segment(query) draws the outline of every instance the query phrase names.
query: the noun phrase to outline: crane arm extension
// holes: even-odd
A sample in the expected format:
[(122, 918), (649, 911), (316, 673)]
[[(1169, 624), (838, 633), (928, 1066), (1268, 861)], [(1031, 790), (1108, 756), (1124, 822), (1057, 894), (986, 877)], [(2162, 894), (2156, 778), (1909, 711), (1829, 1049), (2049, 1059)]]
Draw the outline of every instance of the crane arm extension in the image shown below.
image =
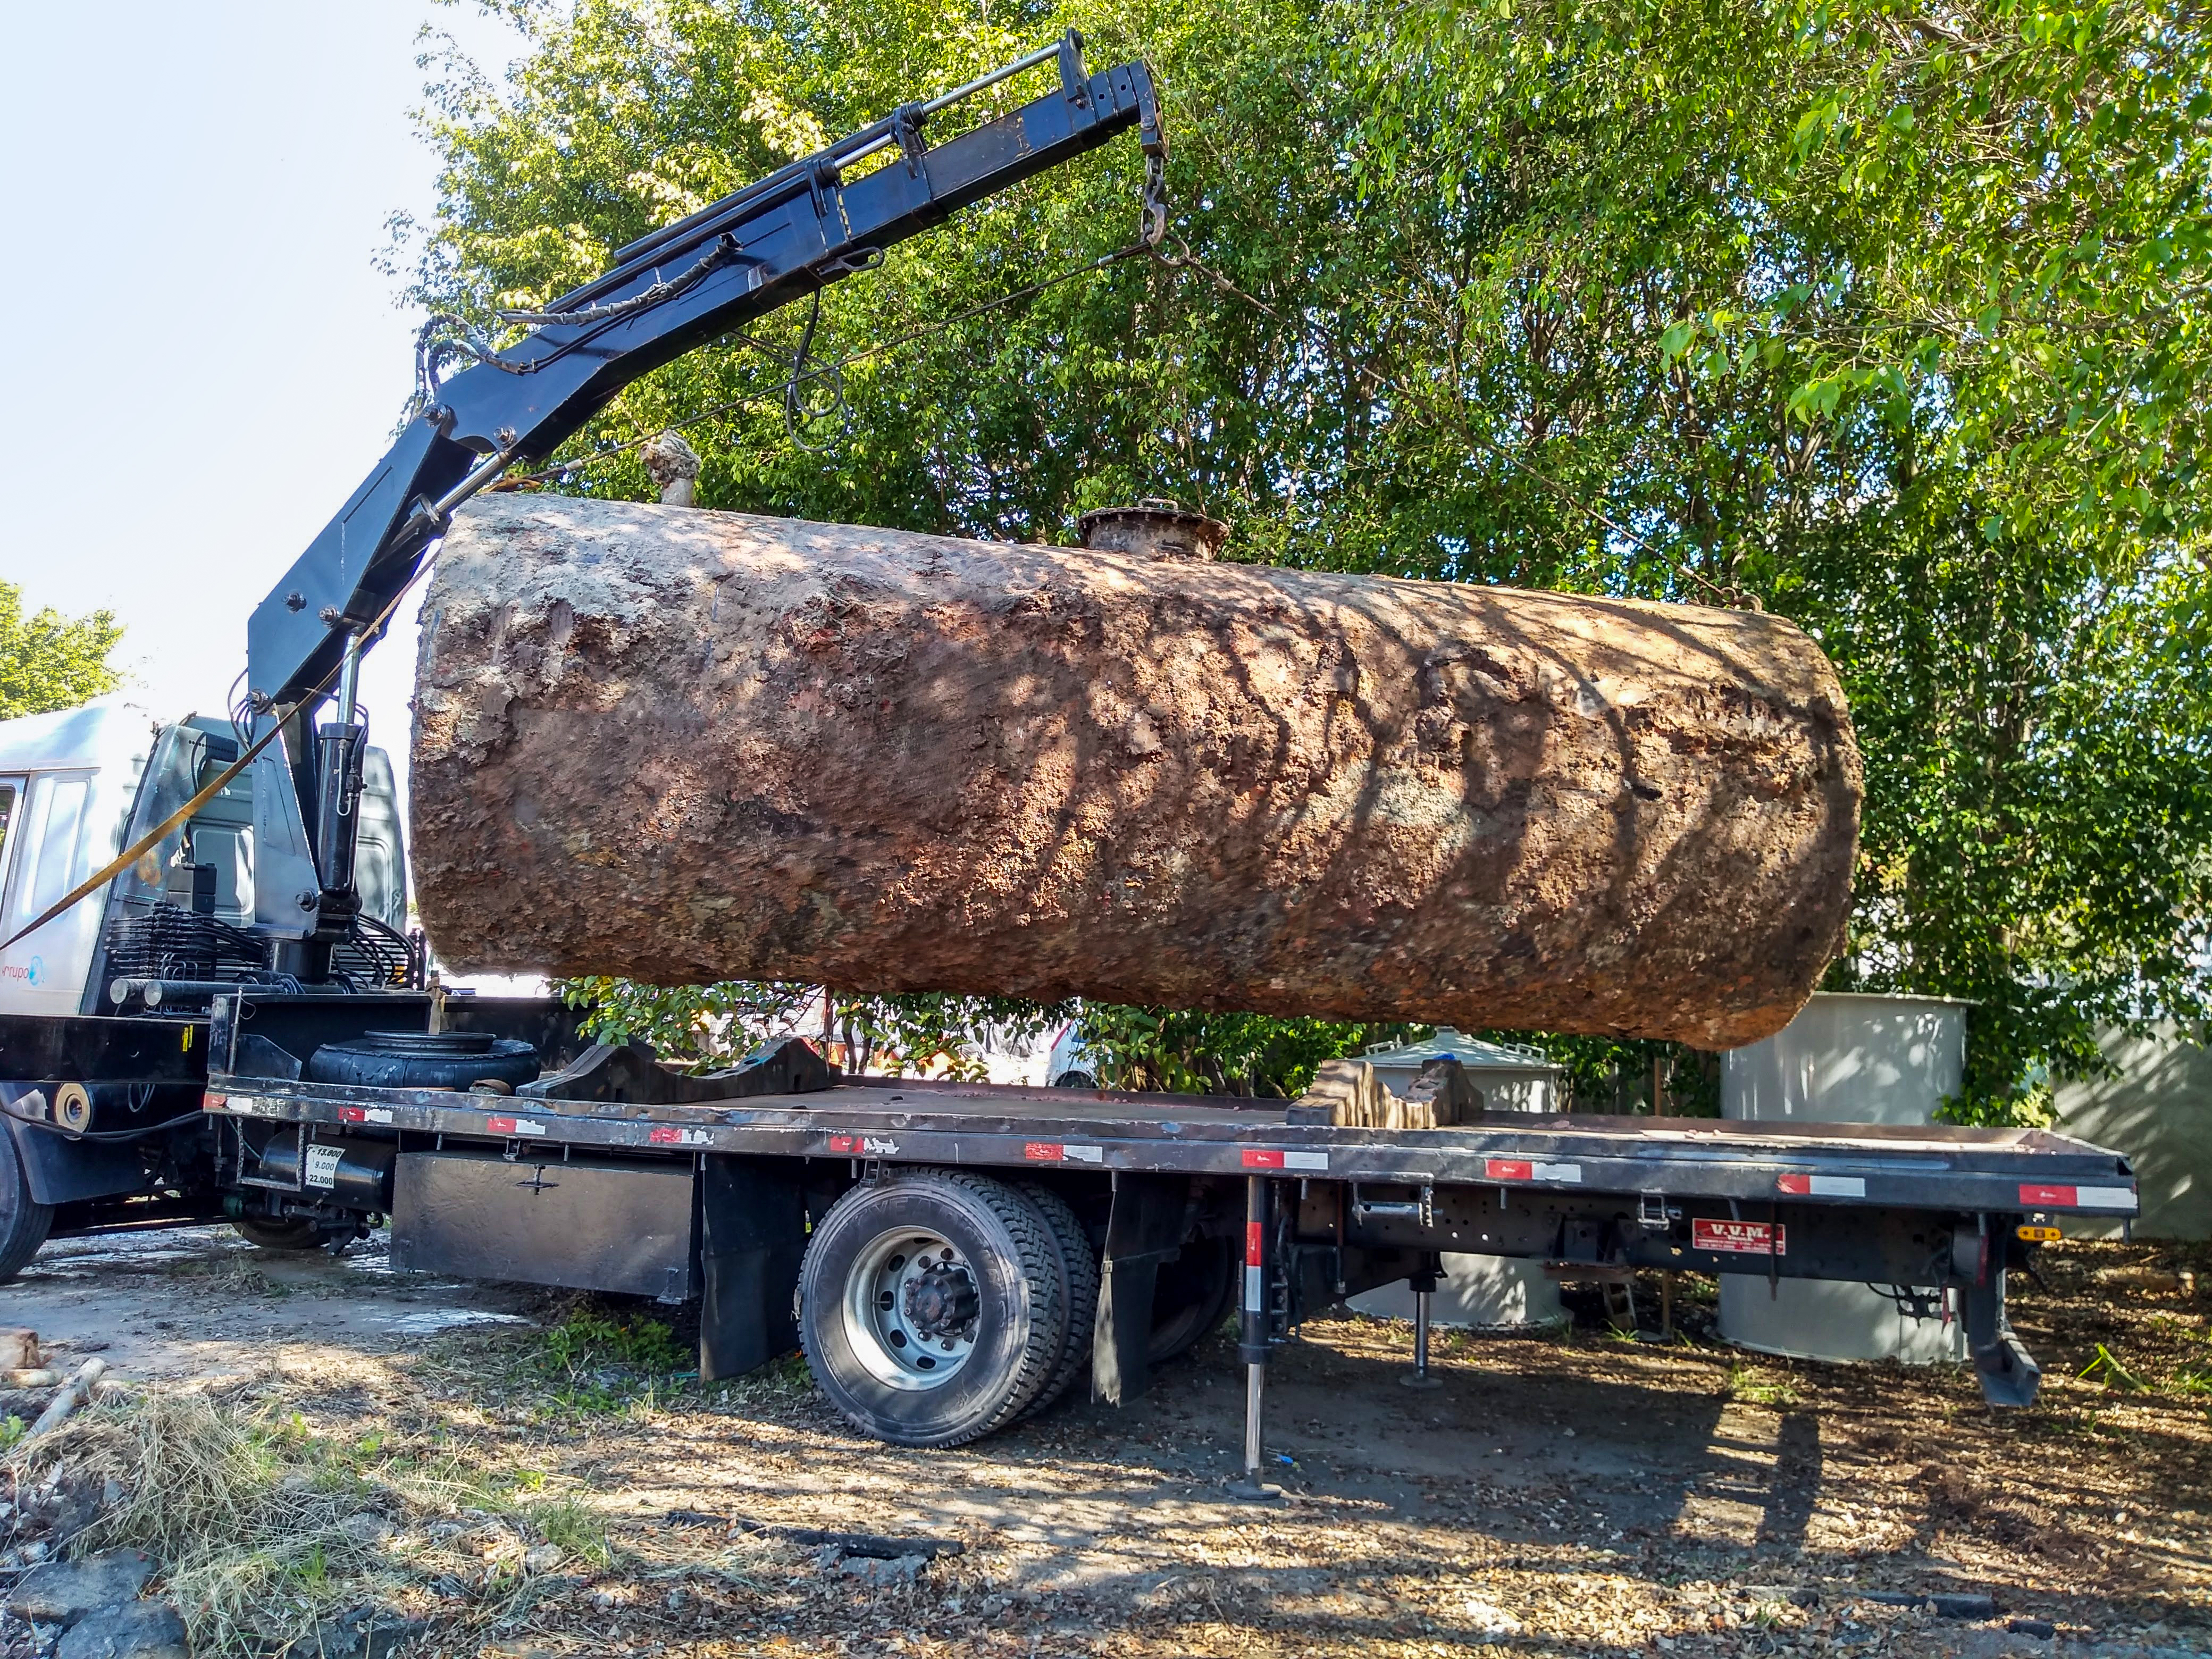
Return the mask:
[[(513, 461), (542, 459), (631, 380), (697, 345), (879, 261), (884, 250), (982, 198), (1091, 149), (1129, 126), (1139, 126), (1155, 180), (1164, 149), (1152, 77), (1141, 61), (1089, 75), (1073, 31), (1060, 41), (933, 100), (906, 105), (878, 122), (620, 250), (610, 271), (528, 317), (537, 331), (440, 385), (436, 368), (454, 347), (426, 336), (417, 362), (424, 406), (248, 623), (248, 684), (257, 709), (309, 701), (415, 574), (453, 507)], [(1024, 69), (1056, 62), (1059, 88), (933, 148), (921, 131), (932, 115)], [(845, 170), (892, 146), (899, 156), (849, 181)]]

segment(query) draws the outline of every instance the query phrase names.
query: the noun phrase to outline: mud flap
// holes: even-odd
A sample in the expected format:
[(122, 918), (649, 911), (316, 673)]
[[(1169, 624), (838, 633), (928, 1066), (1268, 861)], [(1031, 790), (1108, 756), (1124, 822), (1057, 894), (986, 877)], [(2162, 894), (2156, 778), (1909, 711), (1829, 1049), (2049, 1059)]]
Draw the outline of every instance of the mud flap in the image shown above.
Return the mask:
[(712, 1382), (744, 1375), (799, 1347), (793, 1300), (807, 1239), (804, 1196), (796, 1164), (781, 1160), (711, 1155), (703, 1158), (700, 1183), (702, 1299), (698, 1365), (702, 1381)]
[[(142, 1190), (148, 1179), (136, 1146), (132, 1144), (78, 1140), (9, 1117), (5, 1131), (12, 1134), (32, 1199), (39, 1204), (53, 1206)], [(36, 1091), (31, 1085), (0, 1085), (0, 1098), (13, 1113), (24, 1097)]]
[(1101, 1272), (1101, 1285), (1094, 1328), (1092, 1399), (1117, 1406), (1144, 1393), (1150, 1385), (1148, 1352), (1154, 1316), (1154, 1294), (1160, 1261), (1182, 1246), (1186, 1231), (1189, 1183), (1184, 1177), (1116, 1173)]
[(1965, 1319), (1969, 1349), (1986, 1401), (1996, 1407), (2025, 1407), (2033, 1404), (2039, 1389), (2040, 1369), (2013, 1333), (2004, 1311), (2004, 1273), (1997, 1268), (1988, 1273), (1984, 1283), (1967, 1286), (1964, 1291)]

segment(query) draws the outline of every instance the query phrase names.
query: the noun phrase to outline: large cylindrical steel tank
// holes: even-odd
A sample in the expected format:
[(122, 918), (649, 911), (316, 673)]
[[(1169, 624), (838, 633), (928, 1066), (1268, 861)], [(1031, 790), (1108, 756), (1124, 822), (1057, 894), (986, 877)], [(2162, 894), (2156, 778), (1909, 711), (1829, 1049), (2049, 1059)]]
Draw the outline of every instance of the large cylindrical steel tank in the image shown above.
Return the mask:
[(1048, 546), (1006, 544), (638, 504), (511, 495), (471, 507), (447, 536), (426, 605), (416, 698), (411, 810), (421, 916), (441, 958), (458, 969), (618, 974), (664, 984), (747, 977), (824, 982), (854, 991), (938, 990), (1670, 1037), (1714, 1048), (1755, 1040), (1787, 1023), (1831, 957), (1846, 911), (1860, 790), (1860, 765), (1840, 688), (1820, 650), (1790, 622), (1756, 613)]

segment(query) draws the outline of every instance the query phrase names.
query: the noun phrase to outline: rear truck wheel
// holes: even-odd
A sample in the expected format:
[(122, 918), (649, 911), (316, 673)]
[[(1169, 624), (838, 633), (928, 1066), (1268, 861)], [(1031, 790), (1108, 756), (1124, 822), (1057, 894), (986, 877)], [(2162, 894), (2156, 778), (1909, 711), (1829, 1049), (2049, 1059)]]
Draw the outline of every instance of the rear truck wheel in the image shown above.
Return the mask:
[(53, 1218), (53, 1207), (33, 1200), (21, 1156), (10, 1129), (0, 1124), (0, 1283), (13, 1279), (29, 1261), (46, 1239)]
[(1182, 1355), (1223, 1322), (1235, 1291), (1237, 1259), (1232, 1238), (1200, 1237), (1186, 1242), (1176, 1259), (1161, 1263), (1155, 1282), (1153, 1322), (1147, 1349), (1147, 1362), (1154, 1366)]
[(1062, 1358), (1068, 1316), (1060, 1251), (1043, 1218), (1030, 1201), (1001, 1182), (962, 1171), (916, 1168), (849, 1189), (815, 1227), (802, 1262), (799, 1286), (799, 1334), (810, 1370), (831, 1403), (862, 1431), (893, 1444), (945, 1448), (965, 1443), (1013, 1421), (1053, 1378)]
[(237, 1218), (231, 1224), (240, 1236), (255, 1247), (276, 1251), (304, 1252), (321, 1249), (325, 1238), (315, 1222), (303, 1218)]
[(1066, 1334), (1059, 1359), (1050, 1379), (1025, 1410), (1024, 1416), (1040, 1413), (1057, 1401), (1089, 1365), (1100, 1288), (1099, 1264), (1087, 1233), (1073, 1209), (1056, 1192), (1036, 1183), (1023, 1182), (1018, 1190), (1036, 1206), (1049, 1229), (1061, 1269), (1061, 1284), (1068, 1311)]

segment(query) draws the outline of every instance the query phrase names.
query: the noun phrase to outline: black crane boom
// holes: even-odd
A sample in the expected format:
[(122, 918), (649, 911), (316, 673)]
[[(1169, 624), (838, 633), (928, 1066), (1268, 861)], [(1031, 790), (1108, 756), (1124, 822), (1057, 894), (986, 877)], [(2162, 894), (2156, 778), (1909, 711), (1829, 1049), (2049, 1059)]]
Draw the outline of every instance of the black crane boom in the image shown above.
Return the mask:
[[(1060, 40), (934, 99), (906, 104), (879, 121), (620, 250), (607, 273), (523, 319), (535, 331), (496, 352), (471, 343), (455, 319), (433, 319), (417, 351), (419, 412), (249, 620), (248, 693), (258, 719), (293, 708), (283, 737), (300, 798), (296, 825), (318, 867), (320, 902), (264, 909), (255, 918), (261, 931), (327, 945), (344, 936), (358, 903), (351, 883), (352, 664), (461, 502), (514, 462), (542, 459), (633, 380), (702, 343), (880, 261), (885, 250), (971, 204), (1139, 126), (1155, 188), (1165, 149), (1152, 81), (1141, 60), (1090, 75), (1073, 30)], [(1055, 63), (1058, 88), (932, 148), (924, 126), (940, 112), (1020, 71)], [(319, 730), (314, 717), (334, 684), (339, 719)], [(476, 360), (448, 382), (437, 371), (455, 355)], [(890, 148), (896, 156), (852, 178), (854, 165)], [(319, 977), (312, 955), (294, 963), (307, 979)], [(1148, 204), (1148, 232), (1158, 234), (1157, 202)]]

